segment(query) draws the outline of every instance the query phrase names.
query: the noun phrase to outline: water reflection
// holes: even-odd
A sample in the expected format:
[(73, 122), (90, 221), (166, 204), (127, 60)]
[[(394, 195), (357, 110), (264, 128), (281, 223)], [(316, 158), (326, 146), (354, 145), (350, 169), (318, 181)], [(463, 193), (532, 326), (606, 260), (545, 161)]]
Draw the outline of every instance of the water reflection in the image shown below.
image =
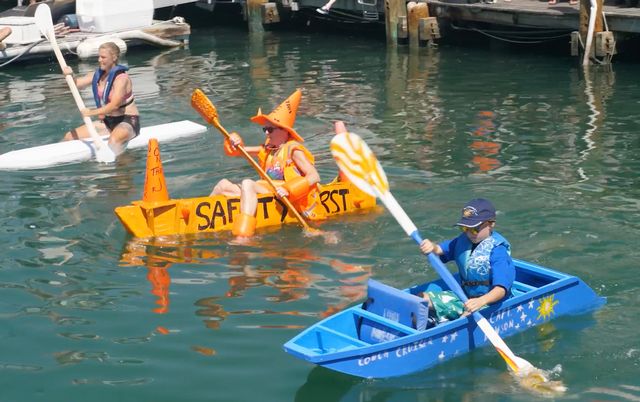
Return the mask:
[(466, 365), (448, 363), (419, 374), (386, 379), (368, 380), (348, 376), (318, 367), (311, 370), (305, 383), (296, 391), (295, 402), (381, 402), (402, 401), (457, 402), (494, 401), (508, 395), (517, 396), (521, 394), (522, 390), (508, 373), (485, 366), (478, 367), (478, 363), (469, 358), (463, 358)]
[(578, 174), (582, 182), (590, 180), (584, 169), (580, 164), (589, 158), (590, 153), (597, 148), (604, 146), (603, 141), (604, 139), (602, 131), (605, 122), (606, 114), (605, 101), (612, 96), (612, 90), (614, 82), (614, 73), (610, 66), (593, 67), (585, 66), (583, 68), (584, 82), (584, 93), (589, 111), (586, 123), (587, 127), (582, 138), (584, 145), (584, 149), (579, 151), (580, 163), (578, 167)]
[[(308, 248), (287, 247), (287, 251), (264, 249), (259, 252), (243, 251), (223, 244), (215, 249), (204, 248), (203, 239), (133, 239), (126, 243), (121, 254), (120, 265), (125, 267), (146, 266), (147, 276), (156, 305), (152, 312), (163, 315), (169, 311), (171, 278), (169, 269), (175, 264), (207, 265), (213, 269), (223, 268), (227, 270), (213, 273), (208, 278), (215, 281), (226, 280), (227, 287), (224, 292), (197, 299), (194, 304), (200, 308), (196, 312), (197, 316), (205, 317), (205, 326), (212, 329), (219, 329), (221, 322), (233, 315), (312, 315), (321, 318), (341, 310), (347, 306), (363, 299), (366, 293), (366, 282), (371, 273), (372, 266), (345, 262), (337, 258), (321, 257)], [(281, 310), (265, 308), (228, 311), (224, 308), (225, 299), (242, 299), (255, 289), (261, 294), (264, 300), (275, 305), (289, 303), (310, 297), (310, 292), (332, 300), (322, 311)], [(319, 267), (330, 267), (338, 276), (338, 280), (317, 272)], [(259, 325), (259, 327), (282, 327), (291, 328), (291, 325), (274, 325)], [(181, 279), (181, 284), (190, 283), (189, 279)], [(268, 290), (276, 291), (269, 294)]]
[(0, 77), (4, 76), (0, 83), (0, 132), (4, 140), (8, 139), (4, 131), (13, 127), (28, 127), (37, 125), (42, 123), (46, 118), (44, 103), (46, 99), (44, 90), (45, 84), (43, 79), (39, 79), (30, 81), (22, 80), (15, 76), (3, 73)]
[[(613, 300), (590, 329), (579, 326), (589, 319), (555, 321), (540, 333), (524, 333), (508, 344), (543, 367), (563, 362), (575, 400), (613, 399), (635, 401), (640, 395), (631, 378), (637, 363), (637, 279), (629, 268), (639, 255), (632, 241), (638, 236), (639, 187), (636, 69), (617, 64), (615, 73), (594, 67), (585, 74), (563, 62), (542, 57), (489, 57), (483, 52), (442, 47), (434, 52), (391, 52), (374, 41), (267, 32), (261, 42), (241, 31), (207, 30), (194, 34), (191, 49), (128, 53), (126, 59), (138, 77), (144, 125), (186, 119), (202, 122), (189, 105), (189, 94), (197, 86), (214, 95), (223, 123), (257, 141), (262, 134), (247, 120), (260, 106), (268, 110), (299, 85), (305, 91), (297, 123), (327, 178), (336, 172), (328, 150), (332, 119), (342, 119), (371, 145), (385, 167), (396, 196), (419, 225), (438, 239), (450, 235), (451, 203), (472, 193), (488, 192), (500, 201), (504, 227), (520, 255), (580, 276)], [(168, 239), (168, 243), (129, 241), (113, 214), (113, 208), (140, 198), (144, 176), (144, 152), (126, 153), (116, 166), (103, 167), (88, 163), (31, 172), (2, 172), (0, 239), (3, 243), (3, 331), (6, 355), (0, 365), (7, 376), (7, 400), (26, 400), (15, 389), (46, 379), (41, 386), (68, 394), (71, 378), (85, 390), (100, 394), (103, 385), (134, 385), (141, 400), (157, 392), (153, 385), (172, 381), (176, 370), (193, 373), (197, 400), (210, 397), (211, 384), (228, 386), (236, 399), (250, 399), (256, 392), (270, 400), (291, 400), (297, 386), (297, 401), (458, 400), (531, 399), (512, 392), (502, 361), (491, 351), (479, 351), (407, 380), (366, 381), (307, 366), (281, 351), (282, 340), (313, 322), (364, 298), (364, 283), (373, 270), (383, 280), (405, 284), (427, 275), (414, 247), (398, 242), (399, 228), (387, 214), (366, 215), (325, 224), (343, 233), (343, 243), (330, 249), (298, 236), (300, 231), (285, 227), (248, 245), (229, 244), (229, 237)], [(55, 62), (0, 71), (0, 152), (57, 141), (67, 129), (78, 125), (80, 118)], [(224, 158), (217, 132), (195, 142), (176, 142), (162, 149), (171, 197), (184, 198), (203, 193), (222, 176), (242, 177), (254, 174), (245, 162)], [(260, 358), (268, 362), (284, 361), (257, 377), (255, 390), (243, 390), (247, 378), (233, 374), (255, 369), (256, 355), (247, 356), (248, 332), (260, 339)], [(203, 367), (201, 356), (213, 356), (225, 365)], [(297, 383), (282, 383), (279, 378), (302, 377)], [(91, 62), (80, 65), (84, 72), (96, 67)], [(114, 269), (121, 251), (124, 268)], [(120, 371), (122, 365), (138, 366), (138, 370)], [(96, 371), (86, 380), (86, 369)]]
[(497, 158), (501, 147), (499, 143), (492, 140), (496, 132), (496, 127), (494, 121), (496, 117), (495, 113), (491, 111), (480, 111), (477, 117), (477, 126), (472, 134), (473, 140), (470, 145), (473, 154), (472, 163), (477, 166), (479, 172), (487, 172), (496, 169), (502, 165)]

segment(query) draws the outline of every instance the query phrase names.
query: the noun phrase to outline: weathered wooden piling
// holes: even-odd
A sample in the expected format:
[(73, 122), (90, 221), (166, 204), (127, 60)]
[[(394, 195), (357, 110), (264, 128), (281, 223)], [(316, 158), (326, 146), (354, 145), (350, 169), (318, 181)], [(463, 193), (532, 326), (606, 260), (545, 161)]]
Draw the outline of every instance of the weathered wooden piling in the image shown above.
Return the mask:
[(421, 20), (429, 17), (429, 12), (427, 3), (417, 3), (412, 1), (407, 4), (408, 20), (409, 44), (412, 47), (416, 48), (420, 46), (421, 39), (420, 36), (420, 22)]
[(407, 12), (405, 0), (385, 0), (385, 21), (387, 44), (390, 46), (397, 46), (399, 37), (398, 33), (400, 30), (400, 35), (404, 36), (404, 27), (406, 27), (406, 22)]

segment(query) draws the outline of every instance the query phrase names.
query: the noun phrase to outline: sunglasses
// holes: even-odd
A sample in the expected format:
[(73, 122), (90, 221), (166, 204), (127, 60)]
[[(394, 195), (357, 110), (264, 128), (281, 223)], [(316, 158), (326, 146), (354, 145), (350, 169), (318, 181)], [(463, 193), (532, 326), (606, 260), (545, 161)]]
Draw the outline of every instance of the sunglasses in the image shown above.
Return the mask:
[(476, 235), (486, 226), (484, 225), (493, 221), (486, 221), (475, 227), (470, 227), (460, 226), (460, 230), (463, 232), (473, 234), (471, 235)]
[(270, 134), (277, 129), (277, 127), (267, 126), (262, 128), (265, 134)]

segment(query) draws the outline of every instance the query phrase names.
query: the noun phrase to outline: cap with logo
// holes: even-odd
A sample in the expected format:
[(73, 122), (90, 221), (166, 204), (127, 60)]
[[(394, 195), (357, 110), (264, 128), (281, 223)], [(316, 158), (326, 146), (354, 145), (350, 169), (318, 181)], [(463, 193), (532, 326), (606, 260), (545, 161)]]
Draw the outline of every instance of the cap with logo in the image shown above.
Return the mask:
[(496, 210), (492, 203), (488, 200), (479, 198), (469, 201), (462, 210), (462, 216), (456, 224), (457, 226), (461, 226), (473, 228), (489, 220), (495, 220), (496, 216)]

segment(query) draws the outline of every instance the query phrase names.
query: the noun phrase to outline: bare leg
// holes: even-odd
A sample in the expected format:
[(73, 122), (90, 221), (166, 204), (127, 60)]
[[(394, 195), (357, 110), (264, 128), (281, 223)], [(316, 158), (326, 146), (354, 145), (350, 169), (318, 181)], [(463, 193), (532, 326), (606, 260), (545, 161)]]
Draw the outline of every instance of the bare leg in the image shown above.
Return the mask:
[(239, 185), (233, 183), (226, 179), (222, 179), (215, 185), (210, 195), (211, 196), (217, 195), (234, 196), (241, 196), (241, 189)]
[(135, 132), (133, 128), (130, 124), (126, 123), (120, 123), (112, 131), (108, 141), (108, 144), (117, 156), (124, 151), (129, 140), (133, 139), (135, 136)]
[[(85, 124), (81, 126), (66, 133), (62, 140), (63, 141), (77, 140), (78, 139), (89, 138), (90, 136), (89, 130), (87, 128)], [(99, 135), (109, 134), (108, 131), (103, 123), (99, 121), (94, 121), (93, 123), (95, 128)]]
[(254, 216), (257, 208), (257, 194), (269, 192), (269, 190), (263, 186), (250, 179), (243, 179), (241, 186), (241, 204), (240, 209), (243, 214), (251, 216)]
[(327, 3), (320, 8), (316, 9), (319, 13), (324, 14), (328, 14), (329, 9), (330, 9), (335, 2), (337, 0), (329, 0)]

